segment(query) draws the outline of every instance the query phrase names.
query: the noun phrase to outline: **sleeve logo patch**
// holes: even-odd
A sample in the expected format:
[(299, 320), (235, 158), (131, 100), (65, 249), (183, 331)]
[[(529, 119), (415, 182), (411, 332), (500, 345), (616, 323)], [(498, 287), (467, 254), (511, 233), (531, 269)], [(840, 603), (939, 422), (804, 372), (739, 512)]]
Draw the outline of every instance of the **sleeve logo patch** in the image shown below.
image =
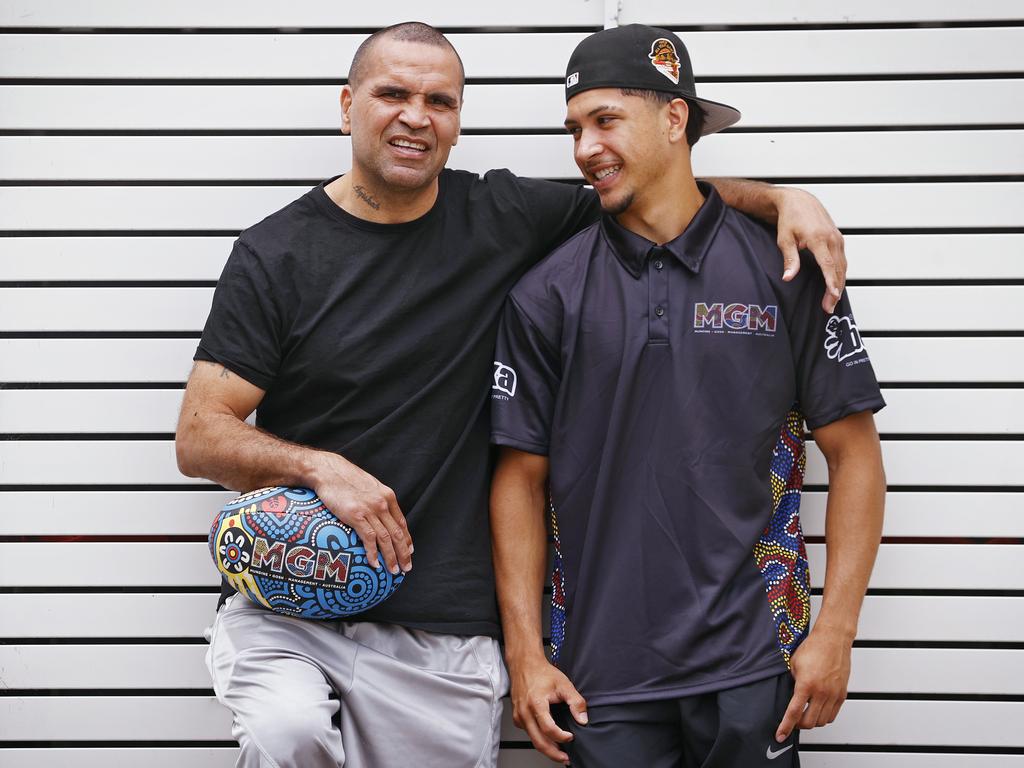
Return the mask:
[(826, 336), (824, 345), (828, 358), (841, 362), (865, 350), (860, 334), (851, 316), (831, 316), (826, 323)]
[(504, 364), (498, 360), (493, 362), (494, 368), (492, 389), (511, 397), (515, 396), (517, 384), (517, 375), (513, 368)]

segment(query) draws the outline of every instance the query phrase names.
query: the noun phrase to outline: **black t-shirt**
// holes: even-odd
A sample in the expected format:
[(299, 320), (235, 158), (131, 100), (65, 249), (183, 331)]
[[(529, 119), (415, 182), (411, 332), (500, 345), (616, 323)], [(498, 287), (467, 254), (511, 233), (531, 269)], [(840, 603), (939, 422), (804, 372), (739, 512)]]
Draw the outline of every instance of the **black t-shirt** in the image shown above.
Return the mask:
[(407, 223), (384, 225), (360, 220), (335, 205), (320, 186), (241, 234), (224, 268), (195, 358), (219, 363), (267, 392), (256, 412), (256, 425), (287, 440), (339, 453), (395, 490), (415, 544), (414, 567), (400, 589), (385, 603), (355, 619), (391, 622), (444, 633), (498, 635), (487, 509), (489, 482), (487, 387), (498, 318), (505, 294), (526, 269), (559, 243), (597, 218), (600, 211), (594, 193), (570, 185), (519, 178), (504, 170), (478, 175), (447, 169), (441, 173), (438, 200), (426, 215)]
[(550, 488), (556, 535), (551, 632), (554, 657), (592, 706), (695, 695), (742, 685), (782, 673), (808, 628), (810, 587), (798, 512), (804, 462), (803, 420), (813, 429), (854, 413), (882, 408), (884, 402), (845, 295), (830, 318), (819, 310), (825, 280), (809, 257), (792, 283), (781, 281), (775, 233), (723, 204), (713, 188), (702, 186), (706, 200), (683, 234), (660, 248), (608, 218), (577, 235), (527, 274), (511, 292), (499, 331), (492, 394), (493, 442), (550, 457)]

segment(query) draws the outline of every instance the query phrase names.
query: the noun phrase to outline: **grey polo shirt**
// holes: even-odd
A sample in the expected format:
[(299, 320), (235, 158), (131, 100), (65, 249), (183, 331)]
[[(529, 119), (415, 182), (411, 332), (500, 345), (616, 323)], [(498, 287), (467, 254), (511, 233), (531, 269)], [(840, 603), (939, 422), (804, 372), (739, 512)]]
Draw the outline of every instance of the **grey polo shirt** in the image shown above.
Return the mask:
[(725, 205), (710, 186), (701, 185), (706, 200), (685, 232), (660, 248), (608, 218), (578, 234), (531, 270), (510, 293), (499, 331), (492, 388), (492, 443), (550, 456), (550, 488), (556, 544), (551, 631), (554, 657), (591, 705), (680, 697), (738, 686), (784, 672), (809, 623), (809, 578), (798, 508), (805, 459), (803, 423), (813, 429), (860, 411), (879, 409), (885, 405), (846, 297), (830, 317), (819, 309), (825, 282), (813, 261), (806, 258), (796, 279), (785, 284), (774, 232)]

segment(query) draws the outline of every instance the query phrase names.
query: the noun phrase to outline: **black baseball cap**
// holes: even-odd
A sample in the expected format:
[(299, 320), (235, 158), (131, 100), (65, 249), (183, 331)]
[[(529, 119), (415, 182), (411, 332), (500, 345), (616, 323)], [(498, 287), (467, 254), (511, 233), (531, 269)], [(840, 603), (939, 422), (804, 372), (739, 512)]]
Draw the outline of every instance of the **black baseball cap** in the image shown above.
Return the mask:
[(730, 106), (697, 97), (693, 73), (688, 52), (680, 39), (670, 31), (638, 24), (631, 24), (601, 31), (587, 37), (573, 51), (566, 70), (566, 102), (579, 93), (596, 88), (632, 88), (671, 93), (695, 101), (707, 113), (701, 136), (715, 133), (737, 122), (741, 112)]

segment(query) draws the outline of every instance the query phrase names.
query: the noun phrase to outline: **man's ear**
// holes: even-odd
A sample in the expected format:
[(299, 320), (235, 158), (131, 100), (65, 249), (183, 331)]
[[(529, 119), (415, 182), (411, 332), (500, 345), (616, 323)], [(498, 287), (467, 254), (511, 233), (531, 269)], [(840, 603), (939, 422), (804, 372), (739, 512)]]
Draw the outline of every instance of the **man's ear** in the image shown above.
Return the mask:
[(670, 142), (675, 143), (679, 141), (686, 142), (686, 129), (689, 117), (689, 107), (683, 98), (675, 98), (668, 104), (669, 138)]
[(456, 116), (458, 122), (456, 136), (452, 142), (452, 146), (456, 146), (461, 135), (461, 117), (464, 104), (464, 87), (463, 90), (459, 95), (459, 101)]
[(346, 135), (351, 135), (351, 127), (350, 112), (353, 99), (353, 92), (351, 86), (346, 84), (342, 89), (340, 95), (341, 117), (341, 134)]

